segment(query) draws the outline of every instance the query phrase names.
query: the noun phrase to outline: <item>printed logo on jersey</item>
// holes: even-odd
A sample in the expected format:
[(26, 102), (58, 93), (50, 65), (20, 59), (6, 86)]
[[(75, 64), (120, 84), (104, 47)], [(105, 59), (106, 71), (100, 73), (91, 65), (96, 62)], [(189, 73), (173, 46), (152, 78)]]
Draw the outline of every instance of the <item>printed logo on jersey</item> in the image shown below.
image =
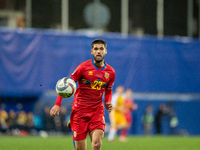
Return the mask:
[(106, 86), (106, 82), (99, 81), (101, 80), (99, 79), (95, 81), (94, 82), (91, 86), (92, 89), (101, 90), (102, 88), (102, 87)]
[(88, 75), (93, 75), (93, 72), (91, 71), (89, 71)]
[(75, 130), (74, 133), (74, 137), (77, 137), (77, 134)]
[(106, 87), (107, 83), (106, 82), (102, 82), (100, 79), (96, 80), (93, 82), (89, 80), (83, 79), (81, 80), (85, 83), (83, 84), (89, 84), (90, 85), (92, 89), (100, 90), (103, 88), (101, 87)]
[(105, 78), (108, 79), (109, 77), (109, 73), (105, 73)]

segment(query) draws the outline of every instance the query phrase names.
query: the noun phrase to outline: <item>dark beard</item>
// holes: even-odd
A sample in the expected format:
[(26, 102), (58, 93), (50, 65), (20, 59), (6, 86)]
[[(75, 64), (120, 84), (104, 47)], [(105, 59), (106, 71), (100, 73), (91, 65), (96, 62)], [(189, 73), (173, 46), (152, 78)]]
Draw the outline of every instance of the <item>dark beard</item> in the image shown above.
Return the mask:
[(106, 56), (103, 56), (101, 60), (97, 60), (93, 55), (93, 59), (97, 62), (95, 63), (99, 63), (103, 61), (104, 61), (104, 57)]

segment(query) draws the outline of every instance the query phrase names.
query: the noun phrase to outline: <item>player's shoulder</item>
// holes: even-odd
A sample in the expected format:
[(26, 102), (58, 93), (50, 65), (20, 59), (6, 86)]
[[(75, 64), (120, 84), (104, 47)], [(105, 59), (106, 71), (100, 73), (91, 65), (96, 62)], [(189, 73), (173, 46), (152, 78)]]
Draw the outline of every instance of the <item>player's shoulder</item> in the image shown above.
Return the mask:
[(109, 64), (106, 64), (107, 69), (108, 69), (115, 73), (114, 67), (113, 69)]
[(92, 60), (91, 59), (86, 61), (85, 61), (80, 64), (80, 66), (86, 66), (92, 64), (91, 62)]
[(81, 63), (81, 65), (90, 64), (91, 64), (92, 59), (88, 59), (90, 60), (87, 60)]

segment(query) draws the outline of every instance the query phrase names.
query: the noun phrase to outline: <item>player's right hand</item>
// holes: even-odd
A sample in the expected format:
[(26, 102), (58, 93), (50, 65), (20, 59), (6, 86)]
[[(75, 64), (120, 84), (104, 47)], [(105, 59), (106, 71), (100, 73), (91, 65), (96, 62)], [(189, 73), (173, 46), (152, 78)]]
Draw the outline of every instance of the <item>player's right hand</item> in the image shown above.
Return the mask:
[(55, 117), (56, 113), (58, 116), (60, 111), (60, 106), (56, 105), (55, 105), (51, 108), (50, 112), (50, 116), (53, 117)]
[(112, 111), (113, 107), (111, 103), (106, 103), (105, 105), (106, 109), (110, 112)]

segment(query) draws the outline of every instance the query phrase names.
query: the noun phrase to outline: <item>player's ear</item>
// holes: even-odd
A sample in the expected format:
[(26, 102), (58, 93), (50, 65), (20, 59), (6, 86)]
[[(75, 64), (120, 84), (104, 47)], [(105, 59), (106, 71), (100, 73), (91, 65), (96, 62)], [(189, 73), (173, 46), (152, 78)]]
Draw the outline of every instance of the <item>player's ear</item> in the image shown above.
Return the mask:
[(107, 54), (107, 49), (105, 49), (105, 54)]
[(91, 54), (93, 54), (93, 50), (91, 48)]

